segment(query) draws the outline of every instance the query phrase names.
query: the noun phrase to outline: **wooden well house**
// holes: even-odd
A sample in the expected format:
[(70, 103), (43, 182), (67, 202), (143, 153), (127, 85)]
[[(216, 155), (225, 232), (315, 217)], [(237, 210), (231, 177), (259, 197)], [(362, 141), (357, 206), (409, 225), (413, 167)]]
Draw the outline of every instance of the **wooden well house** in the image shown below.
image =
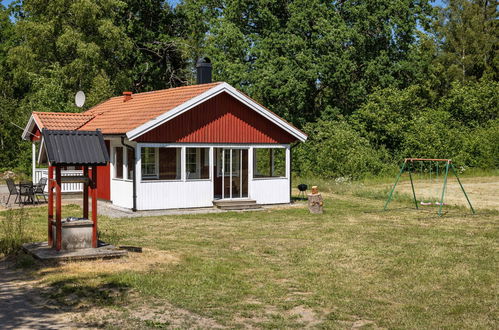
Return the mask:
[[(109, 157), (103, 137), (100, 131), (49, 130), (45, 129), (41, 133), (42, 137), (41, 144), (40, 162), (48, 164), (48, 245), (58, 251), (63, 250), (71, 250), (98, 247), (97, 230), (97, 180), (99, 166), (107, 166), (109, 162)], [(83, 184), (83, 217), (70, 217), (62, 220), (62, 183), (75, 182)], [(61, 169), (70, 166), (82, 168), (82, 175), (72, 176), (61, 176)], [(89, 219), (89, 195), (92, 199), (91, 219)], [(54, 217), (54, 198), (55, 200), (55, 220)]]

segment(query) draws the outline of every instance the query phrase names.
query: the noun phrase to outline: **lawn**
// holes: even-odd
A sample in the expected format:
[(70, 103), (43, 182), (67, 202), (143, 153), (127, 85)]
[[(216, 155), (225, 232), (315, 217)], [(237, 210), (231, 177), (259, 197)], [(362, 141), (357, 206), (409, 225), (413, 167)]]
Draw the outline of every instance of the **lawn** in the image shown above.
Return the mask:
[[(499, 211), (479, 209), (477, 215), (470, 215), (465, 208), (451, 207), (443, 218), (432, 212), (411, 210), (411, 201), (401, 195), (392, 205), (389, 212), (381, 212), (384, 193), (349, 188), (336, 190), (326, 194), (324, 215), (309, 215), (305, 205), (253, 212), (114, 219), (100, 218), (101, 238), (114, 243), (144, 247), (144, 254), (134, 253), (124, 259), (44, 265), (23, 261), (29, 271), (38, 279), (46, 295), (73, 313), (74, 318), (89, 320), (100, 326), (129, 328), (144, 327), (182, 327), (341, 328), (364, 327), (407, 328), (498, 328), (498, 283)], [(32, 240), (44, 240), (46, 208), (28, 209), (27, 223)], [(75, 205), (65, 209), (70, 215), (80, 211)]]

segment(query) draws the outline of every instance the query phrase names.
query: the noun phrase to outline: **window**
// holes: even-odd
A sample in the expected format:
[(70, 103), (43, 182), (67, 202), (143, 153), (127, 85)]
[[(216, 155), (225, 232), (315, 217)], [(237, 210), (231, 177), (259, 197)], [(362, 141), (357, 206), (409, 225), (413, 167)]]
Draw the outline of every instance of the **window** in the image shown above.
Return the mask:
[(285, 155), (285, 148), (254, 148), (254, 178), (279, 177), (284, 177), (286, 172), (285, 162), (286, 164)]
[(141, 149), (141, 170), (143, 179), (158, 178), (158, 174), (157, 169), (158, 171), (157, 160), (157, 148), (145, 147)]
[(132, 180), (133, 180), (133, 174), (135, 166), (134, 161), (134, 156), (135, 150), (128, 148), (127, 149), (127, 179)]
[(141, 149), (142, 161), (141, 159), (142, 177), (143, 180), (177, 180), (181, 179), (181, 165), (180, 161), (181, 157), (181, 148), (151, 148), (147, 147)]
[(116, 147), (115, 150), (115, 178), (120, 179), (124, 178), (123, 177), (123, 148), (121, 147)]
[(209, 179), (209, 148), (186, 148), (186, 179)]
[(181, 179), (181, 162), (180, 164), (181, 157), (181, 148), (159, 148), (159, 179), (164, 180), (177, 180)]

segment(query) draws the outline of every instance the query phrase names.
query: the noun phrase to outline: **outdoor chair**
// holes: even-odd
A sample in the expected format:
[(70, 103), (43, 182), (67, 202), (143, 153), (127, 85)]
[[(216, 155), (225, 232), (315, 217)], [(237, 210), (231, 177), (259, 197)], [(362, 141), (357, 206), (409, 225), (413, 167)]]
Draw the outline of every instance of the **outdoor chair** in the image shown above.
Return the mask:
[(7, 179), (5, 180), (9, 191), (9, 196), (7, 200), (6, 204), (8, 204), (12, 195), (16, 195), (16, 197), (14, 202), (15, 204), (18, 200), (19, 198), (19, 204), (20, 202), (20, 195), (19, 191), (16, 186), (13, 179)]
[(47, 202), (47, 200), (44, 192), (47, 182), (48, 179), (46, 177), (42, 177), (39, 181), (34, 187), (33, 189), (33, 193), (37, 203), (39, 202), (38, 196), (43, 196), (45, 202)]
[(33, 183), (30, 181), (22, 181), (19, 185), (19, 190), (20, 200), (24, 195), (24, 200), (22, 201), (23, 203), (30, 202), (35, 203), (34, 194), (34, 190)]

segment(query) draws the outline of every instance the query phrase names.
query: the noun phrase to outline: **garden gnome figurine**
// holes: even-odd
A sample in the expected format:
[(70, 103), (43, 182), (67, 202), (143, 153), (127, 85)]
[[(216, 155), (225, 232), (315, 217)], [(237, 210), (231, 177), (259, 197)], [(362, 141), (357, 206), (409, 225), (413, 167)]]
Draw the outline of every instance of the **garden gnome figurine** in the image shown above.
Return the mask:
[(318, 191), (318, 187), (317, 186), (313, 186), (311, 192), (311, 194), (308, 194), (308, 206), (310, 213), (321, 214), (323, 213), (323, 199), (321, 195)]

